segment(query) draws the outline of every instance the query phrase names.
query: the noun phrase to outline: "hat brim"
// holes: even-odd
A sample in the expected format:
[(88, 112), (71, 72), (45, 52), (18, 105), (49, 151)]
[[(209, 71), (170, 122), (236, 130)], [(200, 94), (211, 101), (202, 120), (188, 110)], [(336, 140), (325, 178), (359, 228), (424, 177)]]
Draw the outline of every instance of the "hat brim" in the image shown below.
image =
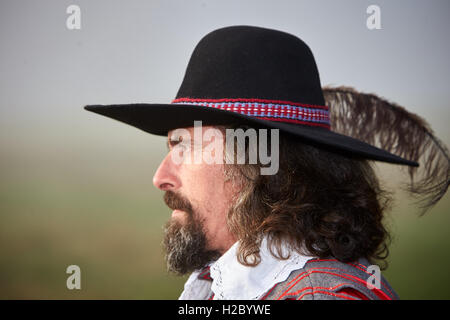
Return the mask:
[(380, 161), (417, 167), (418, 163), (403, 158), (354, 138), (337, 133), (324, 128), (273, 121), (264, 120), (238, 113), (209, 107), (177, 104), (118, 104), (114, 105), (91, 105), (85, 106), (86, 110), (120, 121), (152, 134), (166, 136), (169, 131), (178, 128), (192, 127), (195, 120), (201, 120), (203, 125), (224, 125), (232, 123), (241, 122), (246, 124), (277, 129), (301, 138), (307, 143), (316, 144), (320, 147), (324, 147), (334, 152)]

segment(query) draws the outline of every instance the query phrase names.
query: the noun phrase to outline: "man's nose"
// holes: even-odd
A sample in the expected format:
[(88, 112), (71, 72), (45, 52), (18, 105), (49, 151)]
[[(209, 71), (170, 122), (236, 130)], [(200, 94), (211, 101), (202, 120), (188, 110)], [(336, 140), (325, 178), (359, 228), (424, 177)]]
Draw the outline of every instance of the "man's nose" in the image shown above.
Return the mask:
[(167, 191), (171, 190), (172, 191), (178, 189), (181, 185), (181, 183), (177, 173), (177, 166), (173, 162), (171, 158), (169, 153), (163, 160), (155, 173), (153, 177), (153, 182), (154, 186), (163, 191)]

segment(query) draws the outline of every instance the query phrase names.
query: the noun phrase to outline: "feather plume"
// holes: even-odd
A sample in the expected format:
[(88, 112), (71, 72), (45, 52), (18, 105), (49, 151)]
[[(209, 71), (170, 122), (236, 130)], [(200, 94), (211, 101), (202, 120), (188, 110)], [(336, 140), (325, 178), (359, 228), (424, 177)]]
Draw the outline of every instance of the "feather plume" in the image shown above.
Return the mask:
[(402, 157), (419, 163), (419, 167), (408, 167), (410, 182), (403, 187), (411, 196), (419, 200), (415, 203), (421, 208), (421, 216), (432, 207), (446, 194), (450, 181), (450, 162), (448, 149), (434, 134), (429, 124), (421, 117), (408, 111), (404, 107), (386, 100), (374, 94), (361, 93), (352, 88), (340, 86), (342, 87), (323, 87), (326, 104), (330, 108), (331, 130), (363, 141)]

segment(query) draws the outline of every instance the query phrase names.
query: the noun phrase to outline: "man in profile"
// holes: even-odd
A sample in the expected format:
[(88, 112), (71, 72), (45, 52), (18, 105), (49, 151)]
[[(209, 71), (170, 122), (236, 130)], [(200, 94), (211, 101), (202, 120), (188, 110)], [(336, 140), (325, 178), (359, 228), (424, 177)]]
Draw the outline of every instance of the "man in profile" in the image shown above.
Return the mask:
[[(444, 195), (448, 187), (449, 159), (447, 149), (432, 133), (423, 119), (372, 94), (364, 94), (345, 87), (322, 89), (313, 53), (302, 40), (285, 32), (250, 26), (234, 26), (213, 31), (202, 39), (193, 52), (176, 99), (169, 104), (93, 105), (86, 109), (121, 121), (153, 134), (167, 136), (169, 151), (153, 177), (154, 185), (165, 192), (164, 201), (174, 211), (165, 229), (164, 243), (168, 269), (180, 275), (191, 274), (179, 299), (398, 299), (395, 292), (381, 275), (373, 273), (374, 265), (383, 267), (387, 256), (389, 235), (383, 224), (384, 212), (388, 210), (391, 198), (381, 187), (373, 167), (375, 160), (409, 167), (411, 180), (409, 192), (422, 197), (424, 213)], [(415, 181), (419, 164), (424, 173), (423, 180)]]

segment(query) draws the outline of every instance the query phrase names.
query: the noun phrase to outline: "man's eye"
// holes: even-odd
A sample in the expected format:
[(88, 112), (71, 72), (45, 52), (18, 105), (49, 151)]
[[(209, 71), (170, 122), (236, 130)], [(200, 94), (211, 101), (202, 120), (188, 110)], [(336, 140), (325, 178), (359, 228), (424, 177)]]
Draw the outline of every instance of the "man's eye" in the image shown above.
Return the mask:
[(181, 136), (179, 137), (177, 138), (179, 139), (173, 138), (174, 139), (169, 139), (167, 142), (167, 146), (169, 150), (169, 151), (175, 147), (177, 145), (183, 141), (181, 140), (183, 140)]
[(187, 150), (185, 149), (190, 148), (191, 144), (192, 143), (188, 140), (185, 140), (182, 139), (178, 140), (171, 140), (169, 143), (169, 150), (178, 149)]

